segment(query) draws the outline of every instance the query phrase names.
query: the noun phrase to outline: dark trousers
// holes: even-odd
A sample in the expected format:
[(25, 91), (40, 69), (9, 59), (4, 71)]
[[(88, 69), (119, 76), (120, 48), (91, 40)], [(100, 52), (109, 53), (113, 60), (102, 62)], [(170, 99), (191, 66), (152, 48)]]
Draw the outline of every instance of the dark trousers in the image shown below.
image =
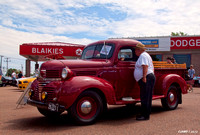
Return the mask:
[(147, 80), (145, 84), (141, 78), (138, 83), (139, 83), (140, 88), (140, 92), (141, 106), (142, 110), (141, 111), (141, 115), (143, 115), (145, 117), (149, 117), (151, 112), (152, 98), (153, 90), (155, 83), (155, 76), (153, 73), (149, 74), (146, 76), (146, 80)]

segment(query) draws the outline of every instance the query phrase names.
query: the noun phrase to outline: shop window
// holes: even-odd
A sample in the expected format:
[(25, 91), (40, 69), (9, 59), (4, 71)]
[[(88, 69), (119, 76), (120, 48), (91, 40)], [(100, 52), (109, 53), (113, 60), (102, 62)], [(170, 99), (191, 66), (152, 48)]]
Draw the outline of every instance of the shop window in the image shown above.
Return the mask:
[(181, 64), (186, 63), (187, 68), (189, 68), (191, 63), (191, 55), (189, 54), (174, 54), (173, 56), (178, 64)]
[(162, 55), (151, 55), (153, 61), (162, 61)]

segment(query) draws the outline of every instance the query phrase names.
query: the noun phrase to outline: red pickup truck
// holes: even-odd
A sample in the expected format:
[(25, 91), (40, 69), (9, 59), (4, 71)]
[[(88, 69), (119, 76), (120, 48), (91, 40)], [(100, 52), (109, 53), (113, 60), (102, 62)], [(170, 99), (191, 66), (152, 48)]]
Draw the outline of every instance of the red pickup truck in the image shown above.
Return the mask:
[[(107, 104), (112, 105), (133, 105), (140, 102), (140, 89), (133, 76), (135, 65), (138, 58), (135, 54), (135, 47), (138, 41), (125, 39), (109, 39), (92, 43), (85, 47), (82, 54), (81, 59), (75, 60), (51, 60), (43, 63), (40, 68), (36, 73), (38, 76), (36, 80), (32, 83), (29, 93), (30, 97), (27, 102), (29, 104), (37, 107), (40, 113), (47, 117), (53, 118), (51, 117), (59, 116), (62, 112), (67, 111), (78, 124), (90, 124), (94, 123), (100, 114), (107, 109)], [(155, 63), (155, 68), (156, 82), (153, 94), (153, 99), (160, 99), (164, 108), (171, 110), (176, 109), (178, 105), (182, 103), (182, 94), (186, 94), (188, 87), (184, 79), (185, 70), (185, 66), (181, 66), (181, 64), (174, 64), (173, 67), (169, 67), (162, 63), (159, 66), (159, 62)]]

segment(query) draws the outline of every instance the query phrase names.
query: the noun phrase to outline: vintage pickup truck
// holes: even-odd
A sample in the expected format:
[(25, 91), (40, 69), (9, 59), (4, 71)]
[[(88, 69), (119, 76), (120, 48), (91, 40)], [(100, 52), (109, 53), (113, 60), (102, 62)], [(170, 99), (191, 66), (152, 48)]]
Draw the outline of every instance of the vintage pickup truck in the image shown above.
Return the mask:
[[(51, 117), (59, 116), (62, 112), (67, 111), (78, 124), (90, 124), (94, 123), (100, 114), (107, 109), (107, 104), (112, 105), (133, 105), (140, 102), (140, 89), (133, 76), (135, 65), (138, 58), (135, 54), (135, 47), (138, 41), (125, 39), (109, 39), (107, 40), (100, 41), (87, 45), (82, 53), (81, 59), (75, 60), (51, 60), (43, 63), (38, 71), (36, 71), (38, 77), (32, 84), (29, 93), (29, 98), (27, 102), (29, 104), (37, 107), (40, 113), (47, 117), (53, 118)], [(182, 103), (182, 94), (186, 94), (188, 88), (184, 78), (185, 71), (186, 67), (185, 64), (178, 64), (170, 65), (163, 62), (154, 62), (156, 79), (155, 87), (153, 93), (153, 99), (160, 99), (164, 108), (171, 110), (176, 109), (178, 105)]]

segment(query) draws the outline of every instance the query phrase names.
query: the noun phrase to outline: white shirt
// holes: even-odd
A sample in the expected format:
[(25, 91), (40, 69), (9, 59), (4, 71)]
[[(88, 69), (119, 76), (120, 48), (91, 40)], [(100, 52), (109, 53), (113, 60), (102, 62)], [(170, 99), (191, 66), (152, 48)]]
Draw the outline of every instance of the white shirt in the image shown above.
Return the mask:
[(193, 79), (194, 73), (195, 75), (195, 70), (194, 69), (190, 69), (189, 68), (188, 73), (191, 79), (192, 77)]
[(147, 75), (151, 73), (154, 73), (154, 69), (151, 56), (146, 52), (143, 52), (139, 57), (135, 65), (134, 76), (136, 81), (138, 81), (143, 78), (143, 69), (142, 65), (148, 65)]
[(14, 71), (12, 74), (13, 79), (14, 78), (16, 78), (16, 73)]

